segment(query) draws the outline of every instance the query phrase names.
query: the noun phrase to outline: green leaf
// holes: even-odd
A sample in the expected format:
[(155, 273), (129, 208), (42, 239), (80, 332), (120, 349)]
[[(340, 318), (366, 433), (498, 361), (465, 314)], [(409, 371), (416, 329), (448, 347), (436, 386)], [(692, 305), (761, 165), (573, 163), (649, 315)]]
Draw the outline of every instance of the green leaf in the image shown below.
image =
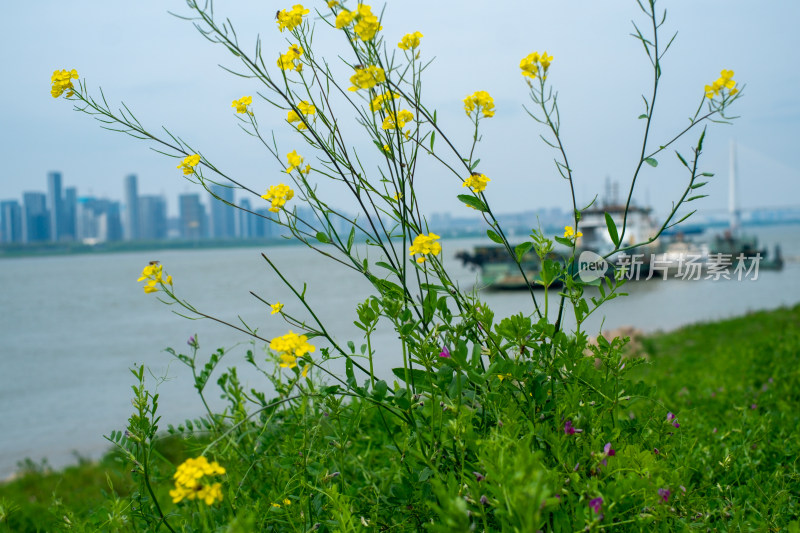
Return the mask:
[(637, 118), (640, 119), (644, 119), (648, 118), (648, 115), (646, 114), (642, 114)]
[(458, 199), (468, 206), (473, 208), (481, 212), (487, 212), (488, 210), (487, 206), (484, 204), (482, 200), (474, 196), (468, 195), (458, 195)]
[(321, 232), (317, 232), (316, 235), (317, 240), (322, 243), (329, 243), (330, 241), (328, 237), (325, 233)]
[(617, 228), (615, 223), (611, 215), (606, 212), (605, 214), (605, 218), (610, 237), (615, 246), (619, 246), (619, 238)]
[(524, 242), (515, 247), (515, 253), (517, 262), (521, 262), (522, 258), (526, 252), (532, 248), (533, 244), (530, 242)]
[(658, 163), (656, 159), (649, 157), (647, 158), (645, 158), (644, 161), (653, 167), (657, 167)]
[(406, 382), (406, 370), (401, 367), (392, 369), (393, 374), (400, 380), (409, 384), (410, 386), (413, 381), (414, 386), (418, 388), (428, 385), (430, 381), (428, 373), (426, 371), (418, 369), (412, 369), (408, 370), (409, 380), (410, 381)]
[(503, 244), (503, 240), (497, 233), (490, 229), (491, 230), (487, 230), (487, 236), (494, 242), (499, 244)]
[(690, 168), (689, 165), (684, 158), (680, 153), (676, 151), (675, 153), (681, 162), (686, 168)]
[(470, 169), (471, 171), (473, 170), (477, 167), (481, 160), (480, 159), (480, 158), (476, 160), (470, 165)]
[(686, 202), (690, 202), (695, 200), (707, 197), (709, 195), (697, 195), (687, 199)]
[(691, 187), (691, 189), (696, 189), (700, 188), (708, 183), (709, 182), (698, 182), (700, 183), (693, 184)]
[(388, 386), (386, 382), (382, 380), (380, 380), (375, 383), (373, 390), (373, 395), (372, 395), (375, 400), (379, 401), (383, 400), (386, 396), (388, 390)]
[(559, 243), (570, 248), (573, 247), (574, 243), (570, 240), (566, 238), (559, 236), (554, 236), (555, 240)]
[(432, 132), (430, 142), (430, 150), (433, 151), (435, 138), (436, 132), (434, 132), (436, 131)]
[(379, 261), (375, 263), (376, 265), (386, 269), (393, 273), (397, 275), (399, 275), (396, 269), (386, 262)]
[(346, 249), (348, 252), (351, 251), (353, 245), (355, 234), (355, 227), (354, 225), (351, 229), (348, 239)]

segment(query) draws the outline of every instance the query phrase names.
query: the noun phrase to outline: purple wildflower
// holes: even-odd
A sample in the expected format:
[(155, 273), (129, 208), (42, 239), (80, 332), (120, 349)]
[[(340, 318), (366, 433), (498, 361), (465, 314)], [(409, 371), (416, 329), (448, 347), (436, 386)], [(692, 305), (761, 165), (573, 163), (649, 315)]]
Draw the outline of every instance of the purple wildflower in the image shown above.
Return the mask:
[(442, 350), (439, 355), (439, 357), (446, 358), (450, 358), (451, 356), (449, 349), (445, 346), (444, 347), (443, 345)]
[(680, 425), (677, 421), (677, 420), (673, 422), (673, 426), (676, 428), (679, 428), (680, 426)]
[(474, 476), (475, 474), (476, 481), (481, 482), (485, 479), (485, 476), (482, 474), (478, 472), (473, 472)]
[(485, 506), (486, 505), (488, 505), (488, 498), (485, 496), (487, 495), (482, 495), (480, 499), (480, 503)]
[(591, 500), (590, 499), (589, 505), (593, 510), (595, 514), (599, 514), (600, 513), (603, 502), (603, 501), (602, 497), (598, 497)]
[(196, 347), (197, 343), (195, 336), (190, 336), (188, 340), (187, 341), (187, 345), (189, 345), (191, 347)]
[(757, 409), (757, 404), (753, 403), (753, 405), (752, 403), (750, 407), (752, 411)]
[(659, 489), (658, 490), (658, 494), (664, 504), (665, 503), (669, 500), (671, 493), (669, 489), (661, 488)]
[(580, 465), (580, 463), (576, 463), (576, 464), (573, 469), (573, 471), (577, 471), (579, 469)]
[(660, 453), (661, 452), (657, 449), (659, 448), (654, 448), (654, 453), (655, 455), (659, 455)]
[(616, 454), (615, 450), (611, 448), (611, 443), (609, 442), (604, 446), (603, 453), (604, 453), (606, 457), (602, 460), (602, 464), (603, 466), (607, 466), (607, 458), (613, 456)]
[(566, 435), (572, 435), (576, 433), (580, 433), (584, 431), (582, 429), (574, 428), (572, 421), (568, 419), (565, 423), (564, 427), (564, 431)]
[(681, 485), (680, 484), (680, 488), (684, 494), (686, 493), (686, 489), (685, 486)]
[(715, 426), (712, 431), (713, 434), (716, 434), (718, 430)]
[(678, 417), (671, 412), (668, 412), (667, 416), (667, 420), (670, 421), (671, 421), (677, 418)]

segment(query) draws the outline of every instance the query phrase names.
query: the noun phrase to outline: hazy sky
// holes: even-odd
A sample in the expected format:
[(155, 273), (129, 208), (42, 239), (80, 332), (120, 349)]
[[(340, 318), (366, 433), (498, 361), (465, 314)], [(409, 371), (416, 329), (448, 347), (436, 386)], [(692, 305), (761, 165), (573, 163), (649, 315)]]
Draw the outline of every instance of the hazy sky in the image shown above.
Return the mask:
[[(4, 81), (0, 86), (0, 159), (0, 199), (19, 198), (23, 191), (44, 190), (47, 171), (62, 170), (65, 186), (78, 186), (79, 194), (121, 198), (123, 176), (138, 173), (141, 194), (164, 193), (171, 197), (197, 188), (183, 179), (175, 161), (150, 151), (149, 144), (103, 130), (91, 117), (71, 111), (71, 103), (49, 96), (52, 70), (76, 68), (96, 96), (101, 86), (112, 105), (124, 101), (154, 133), (163, 125), (186, 139), (233, 176), (259, 191), (281, 180), (281, 169), (255, 141), (239, 131), (230, 101), (261, 89), (256, 82), (232, 77), (216, 65), (237, 66), (235, 58), (203, 39), (189, 23), (167, 14), (188, 12), (180, 0), (92, 1), (5, 2), (6, 27), (0, 39)], [(522, 112), (528, 93), (517, 64), (530, 51), (547, 51), (555, 57), (548, 80), (559, 93), (564, 141), (576, 176), (579, 199), (586, 202), (602, 190), (606, 175), (626, 186), (635, 165), (644, 122), (636, 118), (642, 111), (641, 93), (650, 94), (651, 69), (640, 44), (629, 36), (632, 18), (645, 27), (647, 22), (634, 0), (486, 1), (390, 0), (386, 7), (383, 33), (391, 47), (407, 32), (422, 31), (422, 57), (436, 59), (423, 80), (428, 105), (437, 109), (443, 125), (465, 149), (471, 132), (461, 99), (477, 90), (488, 90), (496, 100), (497, 115), (484, 123), (480, 170), (493, 179), (486, 192), (498, 213), (549, 206), (568, 207), (567, 185), (554, 171), (552, 151), (537, 138), (542, 129)], [(745, 94), (732, 111), (741, 116), (732, 126), (711, 124), (701, 168), (718, 173), (700, 209), (717, 209), (726, 207), (729, 142), (738, 142), (740, 204), (746, 207), (800, 205), (800, 168), (795, 160), (800, 131), (798, 62), (800, 1), (754, 2), (750, 0), (672, 0), (659, 3), (669, 9), (663, 40), (677, 29), (679, 35), (665, 60), (653, 139), (656, 144), (686, 125), (702, 95), (703, 85), (717, 78), (722, 68), (732, 69)], [(218, 0), (217, 13), (229, 17), (248, 47), (261, 32), (266, 58), (285, 50), (287, 34), (280, 34), (274, 22), (275, 10), (292, 5), (270, 1)], [(661, 165), (644, 173), (636, 197), (663, 212), (686, 181), (672, 154), (661, 156)], [(467, 212), (455, 197), (463, 191), (459, 182), (433, 165), (425, 165), (416, 179), (431, 211)], [(318, 23), (317, 54), (328, 52), (330, 62), (344, 51), (341, 35)], [(273, 127), (281, 150), (311, 153), (278, 118)], [(270, 123), (269, 105), (256, 98), (253, 109)], [(335, 190), (333, 202), (347, 209), (352, 200)], [(694, 134), (676, 146), (686, 154), (697, 138)], [(374, 149), (357, 136), (349, 143), (366, 151)]]

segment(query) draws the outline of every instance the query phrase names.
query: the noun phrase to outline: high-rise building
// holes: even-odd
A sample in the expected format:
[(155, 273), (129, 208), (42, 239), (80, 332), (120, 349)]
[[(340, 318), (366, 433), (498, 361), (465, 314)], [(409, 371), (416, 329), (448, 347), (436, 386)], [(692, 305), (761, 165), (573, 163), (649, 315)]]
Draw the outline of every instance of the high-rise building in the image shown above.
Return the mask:
[(254, 221), (254, 215), (249, 212), (251, 209), (250, 199), (244, 198), (239, 201), (241, 209), (237, 210), (237, 214), (236, 218), (237, 224), (236, 233), (237, 237), (244, 239), (248, 239), (253, 237)]
[(136, 240), (140, 238), (140, 210), (139, 205), (137, 176), (134, 173), (125, 177), (124, 182), (125, 207), (124, 228), (126, 240)]
[(50, 227), (47, 206), (47, 197), (44, 193), (34, 192), (24, 192), (23, 197), (22, 230), (22, 239), (24, 243), (44, 242), (50, 239)]
[(167, 238), (167, 206), (165, 198), (161, 196), (141, 196), (138, 198), (139, 212), (139, 238), (143, 240), (161, 240)]
[(63, 230), (62, 226), (63, 210), (62, 187), (62, 177), (60, 172), (48, 172), (47, 179), (47, 185), (48, 189), (47, 196), (47, 209), (49, 213), (49, 234), (50, 240), (55, 241), (61, 240)]
[(77, 190), (73, 187), (69, 187), (65, 189), (63, 205), (63, 237), (68, 240), (76, 240), (76, 220), (77, 198)]
[(119, 203), (105, 199), (99, 199), (91, 197), (82, 197), (77, 199), (76, 220), (76, 230), (77, 238), (85, 242), (93, 242), (116, 241), (122, 240), (122, 228)]
[(204, 208), (200, 201), (200, 196), (197, 194), (184, 194), (179, 196), (179, 214), (181, 222), (181, 238), (189, 240), (198, 240), (203, 238), (207, 235), (206, 226), (206, 217)]
[(22, 242), (22, 211), (19, 203), (15, 200), (6, 201), (0, 202), (0, 242), (9, 244)]
[(235, 237), (235, 208), (229, 204), (233, 204), (234, 198), (233, 188), (216, 184), (210, 186), (210, 190), (211, 194), (210, 199), (210, 237), (217, 239), (230, 239)]

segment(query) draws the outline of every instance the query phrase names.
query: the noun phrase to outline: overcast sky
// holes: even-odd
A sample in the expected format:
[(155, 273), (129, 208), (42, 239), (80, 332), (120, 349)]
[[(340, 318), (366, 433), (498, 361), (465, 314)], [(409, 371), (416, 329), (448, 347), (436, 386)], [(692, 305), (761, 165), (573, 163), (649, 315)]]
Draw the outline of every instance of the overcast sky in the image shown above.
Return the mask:
[[(95, 95), (101, 86), (110, 103), (124, 101), (153, 132), (164, 126), (185, 138), (231, 175), (258, 190), (281, 180), (281, 168), (253, 140), (239, 131), (230, 101), (260, 89), (256, 82), (232, 77), (216, 65), (236, 66), (236, 59), (204, 40), (190, 24), (166, 12), (187, 13), (186, 5), (178, 0), (40, 1), (4, 3), (6, 26), (0, 38), (0, 62), (5, 76), (0, 88), (0, 159), (0, 199), (19, 198), (24, 191), (45, 189), (47, 171), (62, 170), (64, 186), (78, 186), (79, 194), (122, 199), (122, 180), (129, 172), (139, 175), (141, 194), (167, 194), (174, 213), (174, 196), (196, 188), (182, 178), (173, 160), (152, 152), (146, 143), (103, 130), (91, 117), (72, 111), (70, 103), (49, 96), (52, 70), (76, 68)], [(495, 99), (497, 115), (484, 123), (480, 170), (493, 179), (486, 193), (498, 213), (554, 206), (568, 207), (568, 189), (552, 165), (553, 152), (537, 139), (541, 129), (522, 112), (528, 92), (517, 64), (529, 52), (547, 50), (554, 58), (548, 80), (559, 93), (564, 141), (575, 173), (579, 200), (587, 201), (602, 190), (606, 176), (626, 186), (635, 165), (643, 126), (641, 93), (649, 94), (650, 68), (640, 44), (629, 36), (632, 18), (645, 27), (647, 22), (634, 0), (488, 1), (390, 0), (386, 7), (383, 34), (392, 48), (404, 33), (422, 31), (422, 57), (436, 59), (423, 81), (427, 104), (437, 109), (443, 125), (466, 149), (470, 128), (461, 99), (477, 90), (487, 90)], [(732, 111), (741, 116), (732, 126), (711, 124), (701, 168), (718, 173), (700, 209), (718, 209), (727, 207), (728, 152), (731, 139), (738, 143), (740, 203), (745, 207), (800, 205), (800, 168), (796, 161), (800, 128), (798, 60), (800, 3), (795, 0), (756, 2), (749, 0), (674, 0), (659, 3), (669, 11), (663, 38), (678, 30), (677, 40), (665, 59), (653, 139), (656, 144), (686, 125), (702, 95), (703, 85), (717, 78), (721, 69), (732, 69), (745, 94)], [(292, 5), (270, 1), (218, 0), (218, 14), (230, 17), (245, 44), (260, 32), (266, 56), (285, 50), (287, 34), (280, 34), (274, 22), (275, 10)], [(659, 167), (645, 171), (635, 198), (664, 212), (686, 181), (673, 155), (662, 155)], [(455, 197), (463, 191), (458, 180), (427, 164), (416, 178), (430, 211), (466, 212)], [(329, 50), (331, 62), (342, 49), (341, 35), (319, 23), (316, 37), (318, 55)], [(281, 151), (303, 147), (285, 123), (273, 123)], [(346, 209), (351, 199), (333, 190), (334, 203)], [(686, 154), (697, 137), (693, 135), (676, 146)], [(266, 113), (269, 105), (255, 99), (254, 111)], [(349, 144), (371, 150), (363, 140), (353, 136)]]

